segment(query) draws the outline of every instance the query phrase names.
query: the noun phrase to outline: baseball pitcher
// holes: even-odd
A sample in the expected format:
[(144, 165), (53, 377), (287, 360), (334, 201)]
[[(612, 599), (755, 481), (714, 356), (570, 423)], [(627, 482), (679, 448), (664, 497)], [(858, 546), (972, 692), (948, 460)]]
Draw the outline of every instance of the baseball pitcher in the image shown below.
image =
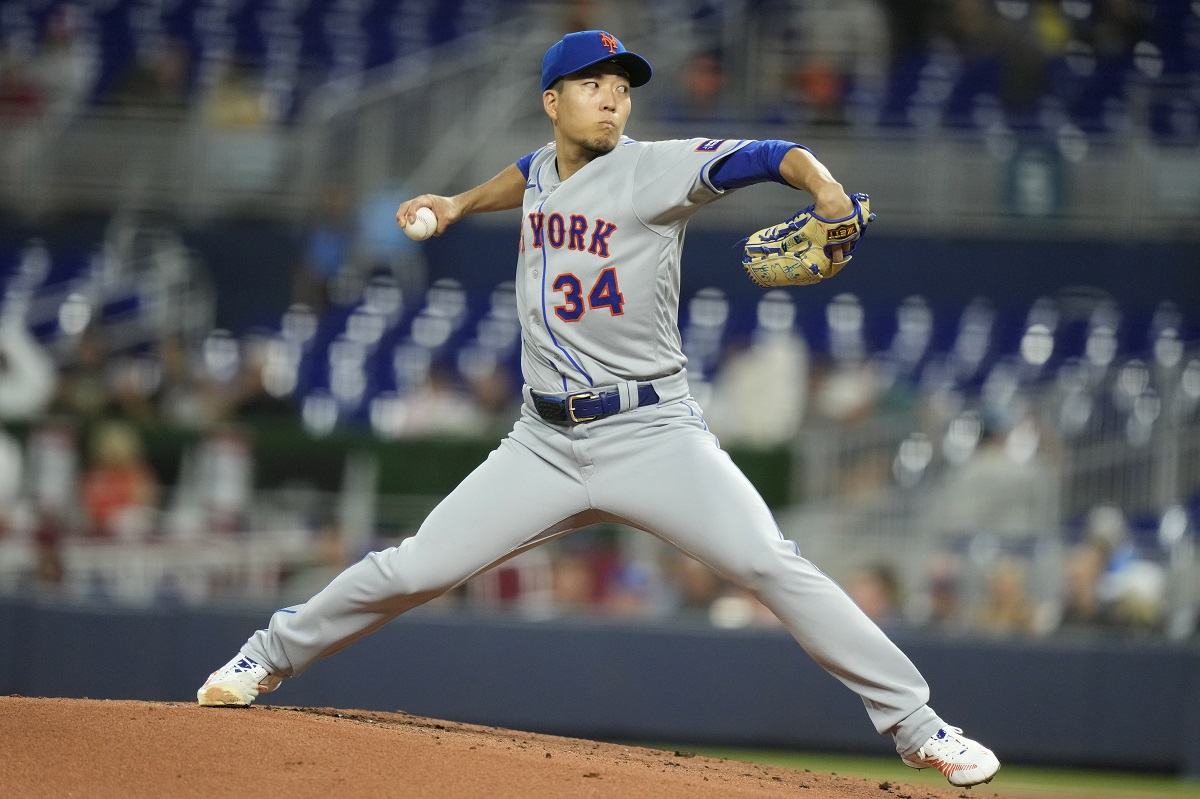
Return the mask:
[(719, 446), (689, 390), (677, 321), (681, 256), (686, 226), (693, 213), (740, 187), (771, 181), (808, 192), (814, 203), (791, 219), (757, 232), (745, 243), (743, 264), (750, 278), (763, 286), (804, 285), (830, 278), (847, 263), (872, 218), (867, 195), (849, 195), (808, 149), (790, 142), (715, 139), (639, 142), (622, 135), (632, 108), (632, 90), (651, 80), (651, 66), (607, 31), (569, 33), (545, 52), (541, 74), (542, 104), (553, 128), (553, 141), (521, 157), (489, 181), (454, 197), (422, 195), (401, 204), (395, 217), (404, 228), (426, 207), (436, 216), (438, 235), (468, 214), (522, 208), (515, 286), (522, 327), (523, 408), (511, 432), (478, 468), (436, 507), (415, 535), (395, 547), (367, 555), (307, 602), (280, 611), (197, 691), (200, 705), (244, 705), (397, 616), (530, 548), (599, 520), (622, 523), (658, 536), (753, 593), (777, 616), (811, 658), (860, 696), (878, 733), (891, 735), (903, 761), (914, 768), (935, 767), (958, 787), (988, 782), (1000, 768), (996, 755), (942, 720), (928, 705), (929, 687), (912, 663), (840, 589), (782, 536), (762, 498)]

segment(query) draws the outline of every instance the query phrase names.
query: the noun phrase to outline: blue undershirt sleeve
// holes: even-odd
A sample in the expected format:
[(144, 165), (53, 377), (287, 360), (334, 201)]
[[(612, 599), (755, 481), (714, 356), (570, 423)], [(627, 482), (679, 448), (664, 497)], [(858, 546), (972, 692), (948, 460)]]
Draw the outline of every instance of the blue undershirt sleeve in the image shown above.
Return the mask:
[(714, 187), (721, 191), (733, 189), (768, 181), (789, 185), (781, 176), (779, 169), (784, 158), (791, 149), (797, 147), (807, 150), (803, 145), (781, 140), (760, 140), (751, 142), (733, 152), (711, 167), (709, 174), (710, 182)]
[(517, 167), (521, 172), (526, 180), (528, 180), (530, 167), (532, 161), (534, 157), (541, 148), (538, 150), (533, 151), (521, 157), (515, 162)]

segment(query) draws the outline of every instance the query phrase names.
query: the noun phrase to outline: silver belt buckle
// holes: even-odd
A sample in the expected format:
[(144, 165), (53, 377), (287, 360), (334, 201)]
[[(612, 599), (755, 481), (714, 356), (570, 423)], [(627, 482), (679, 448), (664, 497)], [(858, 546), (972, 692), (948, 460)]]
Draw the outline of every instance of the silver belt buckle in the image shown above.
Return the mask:
[(574, 405), (575, 400), (580, 399), (589, 399), (597, 397), (593, 392), (578, 392), (567, 396), (567, 413), (569, 420), (573, 423), (582, 423), (594, 420), (600, 418), (599, 414), (586, 417), (577, 417), (575, 412)]

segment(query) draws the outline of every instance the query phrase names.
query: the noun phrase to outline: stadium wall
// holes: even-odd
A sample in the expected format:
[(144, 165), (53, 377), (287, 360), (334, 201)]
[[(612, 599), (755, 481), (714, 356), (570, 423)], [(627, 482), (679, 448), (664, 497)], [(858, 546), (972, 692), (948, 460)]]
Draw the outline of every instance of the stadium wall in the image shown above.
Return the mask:
[[(421, 609), (410, 614), (310, 670), (264, 703), (403, 711), (446, 719), (597, 738), (886, 753), (889, 742), (873, 734), (858, 700), (810, 661), (781, 630), (717, 630), (701, 624), (632, 624), (599, 620), (531, 621)], [(988, 742), (1008, 761), (1174, 771), (1200, 777), (1200, 647), (1139, 640), (1090, 639), (1020, 642), (897, 632), (893, 636), (929, 678), (937, 710)], [(196, 687), (265, 619), (269, 610), (159, 608), (132, 610), (70, 607), (27, 600), (0, 600), (0, 694), (191, 701)]]

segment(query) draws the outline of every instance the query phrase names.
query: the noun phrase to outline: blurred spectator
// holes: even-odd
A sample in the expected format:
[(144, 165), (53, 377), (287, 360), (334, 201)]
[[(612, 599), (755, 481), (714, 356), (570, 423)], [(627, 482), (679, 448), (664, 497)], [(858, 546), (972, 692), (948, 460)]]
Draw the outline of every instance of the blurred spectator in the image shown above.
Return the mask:
[(227, 63), (222, 65), (214, 84), (205, 99), (203, 113), (207, 124), (212, 128), (220, 130), (253, 130), (261, 128), (270, 120), (269, 109), (264, 101), (265, 97), (259, 80), (246, 65)]
[(806, 122), (813, 125), (833, 125), (845, 123), (844, 108), (847, 81), (832, 62), (820, 57), (812, 57), (790, 72), (785, 96), (791, 105), (797, 108)]
[(1117, 627), (1133, 631), (1149, 631), (1161, 626), (1165, 611), (1165, 572), (1159, 564), (1139, 557), (1131, 542), (1124, 514), (1116, 506), (1100, 505), (1089, 513), (1083, 538), (1069, 557), (1066, 566), (1062, 624), (1069, 628)]
[(262, 73), (246, 65), (231, 63), (222, 63), (212, 85), (200, 102), (200, 114), (207, 130), (205, 167), (225, 186), (243, 192), (274, 191), (281, 181), (291, 177), (280, 174), (285, 167), (286, 140), (270, 128), (285, 113), (280, 98), (265, 89)]
[(106, 99), (110, 103), (128, 108), (152, 108), (162, 110), (185, 110), (189, 101), (189, 86), (191, 63), (191, 51), (187, 42), (179, 39), (168, 39), (150, 53), (148, 58), (134, 62), (120, 78)]
[(702, 381), (706, 377), (710, 379), (717, 368), (724, 345), (724, 339), (731, 309), (724, 290), (711, 286), (699, 289), (687, 302), (687, 321), (682, 330), (683, 351), (688, 360), (689, 380), (695, 375), (696, 384), (691, 387), (698, 400), (711, 411), (709, 396), (705, 391), (708, 386)]
[[(572, 534), (550, 548), (537, 549), (509, 562), (513, 563), (545, 551), (550, 561), (544, 565), (549, 571), (550, 599), (554, 607), (569, 612), (591, 611), (626, 613), (647, 611), (651, 604), (646, 600), (647, 574), (640, 564), (631, 566), (630, 561), (620, 553), (621, 528), (607, 524), (588, 528)], [(528, 592), (531, 579), (521, 578), (522, 591)]]
[(926, 509), (925, 527), (941, 535), (984, 532), (1007, 537), (1046, 536), (1057, 528), (1057, 504), (1059, 477), (1053, 467), (1038, 456), (1038, 437), (1031, 421), (1027, 420), (1007, 430), (999, 419), (986, 415), (978, 429), (979, 443), (956, 440), (961, 433), (951, 424), (943, 449), (950, 461), (947, 472), (932, 490)]
[(26, 482), (30, 490), (32, 536), (36, 557), (31, 588), (35, 593), (58, 593), (66, 576), (61, 550), (62, 543), (69, 534), (76, 516), (78, 499), (78, 461), (74, 431), (69, 422), (51, 417), (30, 432), (27, 442), (28, 474)]
[(1065, 568), (1063, 613), (1061, 625), (1065, 628), (1083, 629), (1099, 627), (1107, 623), (1098, 590), (1100, 578), (1106, 567), (1110, 548), (1102, 542), (1088, 539), (1078, 545), (1067, 560)]
[(1106, 0), (1097, 4), (1091, 20), (1089, 38), (1098, 56), (1107, 59), (1119, 59), (1128, 55), (1136, 44), (1146, 37), (1149, 23), (1154, 11), (1152, 6), (1137, 0)]
[(59, 116), (69, 114), (81, 105), (92, 86), (96, 61), (80, 34), (80, 24), (84, 10), (71, 3), (65, 3), (53, 9), (46, 20), (45, 37), (31, 64), (30, 71), (44, 95), (48, 112)]
[(324, 188), (317, 204), (316, 216), (308, 225), (302, 260), (297, 266), (294, 279), (293, 300), (320, 311), (331, 303), (330, 285), (350, 262), (354, 233), (351, 193), (345, 185), (332, 184)]
[(110, 367), (111, 383), (109, 388), (110, 402), (114, 410), (128, 420), (142, 424), (155, 421), (158, 417), (158, 409), (153, 397), (160, 388), (162, 376), (161, 368), (155, 359), (144, 355), (124, 355), (114, 359)]
[[(596, 598), (582, 599), (564, 597), (562, 606), (555, 606), (555, 548), (540, 547), (525, 552), (486, 572), (473, 578), (464, 586), (466, 598), (478, 606), (488, 608), (502, 608), (536, 616), (557, 612), (577, 613), (582, 607), (594, 605)], [(587, 551), (580, 549), (581, 556)]]
[(871, 360), (845, 359), (821, 365), (814, 371), (813, 386), (813, 409), (823, 419), (837, 423), (852, 426), (869, 420), (875, 416), (882, 395), (883, 381), (878, 364)]
[(1071, 28), (1063, 12), (1062, 4), (1053, 0), (1037, 0), (1032, 13), (1034, 33), (1041, 53), (1052, 54), (1062, 53), (1071, 35)]
[[(773, 446), (791, 441), (796, 435), (804, 416), (807, 398), (808, 370), (808, 347), (795, 328), (796, 311), (791, 297), (782, 291), (770, 291), (759, 301), (757, 309), (757, 324), (748, 347), (730, 355), (714, 382), (712, 399), (706, 410), (715, 433), (724, 441), (749, 443), (758, 446)], [(771, 407), (771, 413), (751, 413), (747, 410), (758, 407)]]
[(414, 392), (403, 398), (403, 435), (449, 434), (458, 436), (479, 435), (487, 429), (488, 419), (471, 397), (458, 386), (453, 371), (445, 365), (435, 363), (430, 370), (428, 377)]
[(557, 552), (552, 562), (552, 589), (555, 606), (566, 610), (577, 611), (592, 604), (600, 593), (599, 581), (591, 560), (586, 551), (572, 548)]
[(788, 122), (800, 122), (811, 125), (846, 123), (846, 103), (850, 91), (856, 87), (877, 92), (885, 76), (889, 34), (884, 13), (877, 0), (811, 0), (804, 3), (790, 3), (791, 15), (767, 23), (773, 27), (765, 32), (768, 37), (777, 38), (781, 56), (765, 64), (762, 77), (768, 98), (767, 116)]
[(677, 98), (667, 103), (663, 114), (665, 119), (675, 122), (698, 122), (713, 123), (729, 118), (725, 104), (726, 96), (724, 91), (726, 80), (720, 54), (702, 52), (691, 55), (682, 69), (682, 78)]
[(881, 4), (886, 16), (891, 67), (895, 69), (913, 57), (922, 53), (929, 47), (929, 43), (937, 22), (945, 13), (944, 4), (931, 3), (926, 0), (884, 0)]
[(1166, 575), (1161, 565), (1144, 559), (1132, 558), (1128, 563), (1115, 564), (1101, 584), (1101, 594), (1111, 608), (1111, 617), (1115, 625), (1128, 631), (1141, 632), (1157, 631), (1162, 627), (1165, 611)]
[(714, 600), (709, 609), (709, 620), (714, 626), (724, 628), (737, 628), (749, 626), (758, 626), (765, 627), (781, 625), (777, 617), (754, 595), (740, 588), (731, 586)]
[(53, 397), (57, 381), (54, 364), (48, 355), (29, 333), (25, 326), (24, 314), (12, 304), (5, 304), (0, 310), (0, 420), (22, 420), (36, 417), (45, 409)]
[(1034, 609), (1026, 590), (1026, 574), (1024, 565), (1014, 558), (1002, 558), (996, 563), (988, 577), (987, 591), (977, 621), (980, 631), (1000, 635), (1028, 635), (1034, 632)]
[(267, 372), (271, 368), (272, 340), (256, 333), (245, 336), (239, 361), (240, 367), (235, 378), (224, 390), (213, 398), (215, 418), (231, 421), (239, 419), (268, 418), (295, 418), (296, 408), (283, 393), (273, 391), (274, 385), (267, 378)]
[(65, 418), (49, 417), (30, 432), (27, 445), (28, 478), (26, 482), (34, 508), (39, 540), (62, 538), (73, 525), (78, 509), (78, 477), (79, 469), (76, 434), (72, 422)]
[(200, 507), (204, 515), (204, 532), (225, 535), (233, 535), (243, 532), (247, 525), (253, 486), (253, 458), (247, 438), (234, 427), (221, 427), (208, 434), (197, 449), (196, 486)]
[(706, 613), (721, 593), (723, 582), (714, 571), (702, 563), (674, 549), (669, 549), (664, 554), (664, 572), (675, 592), (673, 604), (678, 611), (688, 614)]
[(98, 418), (111, 410), (111, 401), (107, 379), (108, 369), (108, 344), (100, 327), (93, 325), (83, 331), (78, 340), (73, 360), (62, 365), (59, 370), (60, 381), (58, 393), (53, 404), (54, 409), (65, 416), (87, 420)]
[(1018, 120), (1023, 119), (1026, 124), (1036, 125), (1038, 121), (1034, 117), (1039, 99), (1046, 95), (1048, 88), (1048, 57), (1052, 52), (1060, 49), (1065, 42), (1064, 25), (1058, 8), (1040, 3), (1038, 12), (1034, 15), (1037, 25), (1004, 26), (1004, 35), (999, 44), (1000, 81), (999, 96), (1003, 104)]
[(1033, 24), (1022, 16), (999, 13), (985, 0), (957, 0), (951, 4), (947, 22), (947, 32), (962, 60), (961, 70), (966, 77), (956, 76), (977, 91), (998, 95), (1005, 108), (1018, 115), (1029, 114), (1046, 89), (1046, 60), (1040, 47), (1039, 32), (1050, 42), (1061, 38), (1061, 34), (1053, 34), (1055, 13), (1032, 15), (1041, 24)]
[(565, 33), (575, 31), (603, 28), (604, 24), (597, 20), (597, 14), (596, 3), (591, 0), (567, 0), (562, 17), (561, 31)]
[(34, 594), (56, 595), (61, 589), (66, 577), (66, 571), (61, 554), (61, 539), (51, 535), (46, 535), (40, 530), (35, 541), (36, 558), (31, 588)]
[(208, 424), (219, 409), (219, 392), (202, 384), (193, 371), (182, 341), (177, 334), (168, 334), (154, 342), (154, 352), (110, 354), (103, 329), (93, 324), (80, 336), (73, 360), (59, 366), (60, 384), (53, 406), (58, 413), (86, 421), (116, 416), (140, 423), (164, 422), (193, 428)]
[(91, 464), (82, 479), (83, 504), (88, 520), (87, 536), (96, 538), (126, 541), (142, 541), (149, 537), (154, 525), (154, 514), (158, 493), (157, 479), (143, 457), (140, 440), (135, 429), (122, 422), (108, 421), (97, 426), (91, 441)]
[(965, 622), (962, 611), (963, 602), (961, 580), (961, 565), (958, 558), (948, 553), (937, 553), (930, 559), (928, 571), (928, 594), (923, 600), (927, 603), (920, 614), (926, 625), (934, 629), (957, 630), (964, 626)]
[(0, 538), (5, 537), (15, 520), (22, 476), (22, 452), (19, 442), (0, 426)]
[(875, 564), (857, 570), (851, 577), (846, 586), (847, 593), (871, 620), (881, 626), (893, 625), (902, 621), (899, 582), (893, 569), (885, 564)]
[(6, 125), (34, 118), (42, 112), (44, 101), (41, 90), (29, 69), (26, 59), (18, 53), (5, 49), (0, 49), (0, 117), (4, 117)]
[(428, 279), (428, 268), (423, 247), (407, 237), (396, 223), (395, 218), (398, 197), (407, 196), (407, 190), (400, 185), (366, 195), (359, 202), (352, 246), (352, 256), (355, 275), (354, 291), (371, 277), (383, 276), (385, 280), (390, 278), (398, 285), (402, 297), (417, 297), (425, 290)]
[(506, 367), (498, 363), (492, 369), (465, 375), (472, 402), (486, 421), (484, 425), (486, 429), (497, 430), (502, 437), (511, 427), (513, 418), (517, 415), (520, 403), (520, 392)]
[(287, 603), (306, 601), (323, 588), (349, 565), (349, 560), (344, 537), (340, 528), (330, 520), (315, 532), (308, 559), (304, 563), (295, 564), (283, 575), (280, 590), (280, 601)]
[(632, 557), (621, 560), (612, 574), (604, 602), (604, 611), (614, 615), (632, 617), (646, 617), (660, 615), (666, 608), (661, 575), (654, 561)]
[(157, 357), (161, 372), (161, 380), (155, 399), (157, 415), (164, 423), (191, 428), (199, 427), (209, 422), (213, 414), (213, 403), (206, 393), (205, 388), (193, 369), (185, 343), (179, 335), (169, 334), (157, 341)]
[(868, 357), (865, 332), (865, 311), (859, 298), (851, 293), (842, 293), (833, 297), (825, 307), (825, 327), (827, 336), (828, 360), (815, 374), (813, 384), (813, 410), (826, 420), (841, 424), (857, 424), (871, 417), (877, 408), (884, 389), (884, 383), (880, 367)]

